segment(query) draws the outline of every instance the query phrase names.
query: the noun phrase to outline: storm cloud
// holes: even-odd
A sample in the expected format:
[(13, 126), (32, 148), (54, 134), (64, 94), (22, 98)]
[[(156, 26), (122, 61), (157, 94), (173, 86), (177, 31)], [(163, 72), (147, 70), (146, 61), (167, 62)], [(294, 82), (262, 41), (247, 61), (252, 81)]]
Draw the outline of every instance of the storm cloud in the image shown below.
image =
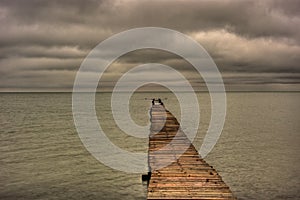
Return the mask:
[[(210, 0), (141, 1), (137, 0), (104, 0), (100, 1), (92, 0), (43, 1), (37, 0), (1, 0), (0, 5), (0, 91), (43, 91), (54, 90), (71, 91), (76, 72), (79, 68), (81, 63), (88, 54), (98, 43), (115, 34), (132, 28), (152, 26), (174, 29), (188, 35), (200, 43), (213, 58), (222, 74), (225, 83), (228, 88), (257, 90), (261, 88), (283, 90), (299, 90), (300, 70), (300, 2), (296, 0), (268, 0), (264, 1), (244, 0), (226, 0), (222, 1)], [(193, 86), (201, 88), (204, 83), (199, 76), (194, 75), (192, 67), (180, 57), (166, 52), (145, 50), (130, 53), (121, 57), (110, 67), (104, 79), (112, 84), (127, 70), (139, 64), (151, 62), (156, 62), (169, 65), (181, 71), (189, 79)]]

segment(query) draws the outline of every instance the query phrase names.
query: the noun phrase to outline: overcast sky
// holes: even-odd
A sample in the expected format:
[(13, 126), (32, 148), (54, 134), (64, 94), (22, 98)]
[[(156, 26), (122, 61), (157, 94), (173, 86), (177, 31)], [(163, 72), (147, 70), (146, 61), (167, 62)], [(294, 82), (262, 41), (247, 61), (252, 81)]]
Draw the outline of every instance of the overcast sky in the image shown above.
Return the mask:
[[(174, 29), (190, 36), (201, 44), (213, 58), (222, 74), (227, 90), (300, 90), (300, 0), (267, 0), (263, 1), (231, 0), (216, 1), (212, 0), (171, 0), (150, 1), (132, 0), (104, 0), (100, 1), (92, 0), (0, 0), (0, 91), (71, 91), (76, 73), (85, 57), (98, 43), (115, 34), (133, 28), (151, 26)], [(157, 62), (168, 65), (182, 71), (196, 89), (201, 89), (205, 85), (200, 77), (196, 76), (191, 67), (181, 58), (169, 53), (150, 50), (129, 53), (121, 58), (111, 66), (103, 78), (106, 83), (105, 87), (110, 88), (122, 74), (136, 65), (151, 62)]]

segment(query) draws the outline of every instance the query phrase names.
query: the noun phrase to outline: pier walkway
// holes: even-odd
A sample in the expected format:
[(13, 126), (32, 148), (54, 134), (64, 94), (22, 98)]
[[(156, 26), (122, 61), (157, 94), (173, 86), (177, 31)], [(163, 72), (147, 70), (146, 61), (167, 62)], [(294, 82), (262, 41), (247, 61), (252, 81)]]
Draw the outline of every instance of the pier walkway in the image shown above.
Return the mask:
[(222, 200), (235, 199), (229, 187), (223, 182), (221, 177), (214, 168), (205, 162), (199, 155), (197, 151), (184, 132), (181, 131), (180, 126), (176, 118), (162, 105), (154, 103), (152, 106), (150, 113), (151, 117), (151, 126), (149, 138), (149, 167), (151, 172), (148, 187), (147, 200), (162, 199), (185, 199)]

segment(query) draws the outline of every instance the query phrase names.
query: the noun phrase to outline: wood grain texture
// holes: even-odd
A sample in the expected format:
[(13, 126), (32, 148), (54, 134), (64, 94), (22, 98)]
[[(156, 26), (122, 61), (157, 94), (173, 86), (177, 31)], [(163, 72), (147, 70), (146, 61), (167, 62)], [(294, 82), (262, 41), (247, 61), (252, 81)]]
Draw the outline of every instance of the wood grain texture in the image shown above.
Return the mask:
[(198, 152), (185, 134), (180, 128), (180, 125), (175, 117), (162, 105), (156, 105), (158, 104), (152, 106), (150, 113), (151, 117), (151, 126), (149, 138), (149, 167), (151, 171), (151, 177), (149, 181), (147, 200), (172, 199), (201, 199), (222, 200), (235, 199), (230, 189), (223, 181), (221, 177), (214, 168), (207, 163), (200, 157)]

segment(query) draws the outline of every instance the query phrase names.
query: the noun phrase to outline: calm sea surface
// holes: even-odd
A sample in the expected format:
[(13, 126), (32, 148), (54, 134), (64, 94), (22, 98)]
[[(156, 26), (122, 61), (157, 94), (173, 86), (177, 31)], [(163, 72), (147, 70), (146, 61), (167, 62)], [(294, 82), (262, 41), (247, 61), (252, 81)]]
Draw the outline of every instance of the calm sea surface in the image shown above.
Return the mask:
[[(131, 174), (114, 170), (102, 164), (89, 154), (81, 142), (75, 128), (72, 113), (72, 95), (68, 93), (0, 93), (0, 199), (142, 199), (146, 199), (146, 186), (141, 181), (141, 174)], [(300, 199), (300, 93), (272, 93), (227, 93), (227, 113), (225, 126), (217, 144), (211, 153), (205, 158), (207, 162), (215, 167), (232, 190), (238, 199)], [(98, 93), (96, 99), (96, 109), (100, 124), (107, 135), (113, 143), (126, 150), (134, 152), (147, 152), (147, 140), (130, 136), (119, 130), (114, 122), (110, 108), (110, 93)], [(137, 93), (132, 96), (130, 106), (131, 117), (138, 125), (147, 125), (149, 121), (148, 113), (150, 102), (144, 98), (156, 97), (167, 98), (164, 102), (167, 108), (180, 120), (180, 112), (178, 103), (174, 95), (170, 93)], [(210, 119), (210, 106), (209, 93), (198, 93), (201, 110), (201, 117), (200, 126), (197, 136), (193, 142), (197, 148), (200, 148), (202, 140), (208, 127)]]

